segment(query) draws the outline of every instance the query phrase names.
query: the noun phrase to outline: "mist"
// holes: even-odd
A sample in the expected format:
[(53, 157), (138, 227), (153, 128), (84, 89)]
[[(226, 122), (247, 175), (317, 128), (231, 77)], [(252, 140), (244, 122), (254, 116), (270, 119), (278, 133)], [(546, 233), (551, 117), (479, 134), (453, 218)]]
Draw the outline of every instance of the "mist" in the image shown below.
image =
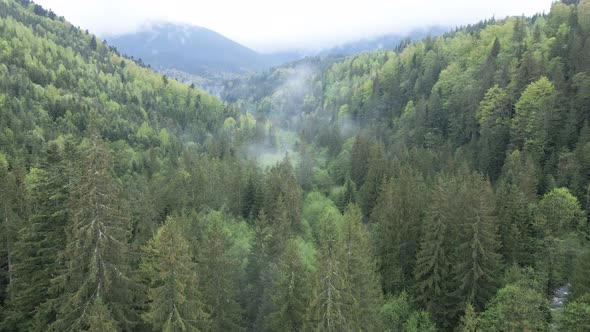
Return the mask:
[(321, 1), (303, 0), (295, 2), (279, 2), (266, 0), (238, 1), (223, 0), (207, 2), (194, 2), (185, 0), (153, 1), (130, 0), (126, 1), (104, 0), (38, 0), (36, 2), (84, 29), (103, 37), (137, 31), (150, 22), (161, 22), (184, 23), (208, 28), (257, 51), (267, 53), (289, 50), (317, 51), (364, 38), (368, 39), (387, 34), (406, 34), (412, 30), (426, 26), (454, 26), (475, 23), (482, 19), (494, 16), (498, 18), (515, 15), (530, 15), (548, 11), (553, 0), (530, 0), (514, 1), (506, 0), (484, 1), (453, 0), (444, 2), (431, 0), (404, 1), (367, 0), (360, 3), (343, 3), (335, 0)]

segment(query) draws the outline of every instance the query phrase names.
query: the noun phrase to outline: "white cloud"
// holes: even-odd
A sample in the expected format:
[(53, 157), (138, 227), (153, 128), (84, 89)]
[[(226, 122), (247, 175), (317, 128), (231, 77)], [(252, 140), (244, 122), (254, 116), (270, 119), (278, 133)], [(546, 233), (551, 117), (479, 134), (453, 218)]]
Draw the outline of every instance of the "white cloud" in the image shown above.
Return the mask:
[(331, 0), (305, 0), (291, 1), (269, 0), (169, 0), (165, 1), (145, 0), (35, 0), (40, 4), (55, 11), (76, 25), (102, 36), (133, 31), (151, 21), (167, 21), (187, 23), (207, 27), (256, 50), (265, 51), (299, 48), (316, 49), (360, 38), (370, 37), (393, 32), (403, 33), (417, 28), (436, 25), (459, 25), (471, 23), (494, 16), (499, 19), (509, 15), (531, 15), (549, 10), (552, 0), (446, 0), (371, 0), (353, 1)]

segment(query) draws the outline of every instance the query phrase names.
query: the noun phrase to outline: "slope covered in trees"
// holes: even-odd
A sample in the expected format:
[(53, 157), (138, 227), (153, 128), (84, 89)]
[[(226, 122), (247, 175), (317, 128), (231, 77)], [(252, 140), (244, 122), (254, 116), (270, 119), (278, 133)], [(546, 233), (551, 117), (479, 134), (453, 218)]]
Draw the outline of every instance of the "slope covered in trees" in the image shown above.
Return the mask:
[[(590, 55), (590, 2), (554, 4), (550, 14), (484, 22), (441, 36), (402, 46), (395, 52), (373, 52), (343, 59), (311, 59), (245, 80), (228, 82), (223, 95), (230, 104), (155, 73), (117, 54), (116, 50), (31, 2), (0, 1), (0, 331), (90, 330), (95, 331), (416, 331), (583, 330), (588, 323), (590, 284), (588, 215), (590, 172)], [(550, 311), (549, 301), (556, 288), (570, 283), (573, 292), (562, 310)], [(264, 166), (256, 155), (261, 149), (279, 151), (281, 161)]]

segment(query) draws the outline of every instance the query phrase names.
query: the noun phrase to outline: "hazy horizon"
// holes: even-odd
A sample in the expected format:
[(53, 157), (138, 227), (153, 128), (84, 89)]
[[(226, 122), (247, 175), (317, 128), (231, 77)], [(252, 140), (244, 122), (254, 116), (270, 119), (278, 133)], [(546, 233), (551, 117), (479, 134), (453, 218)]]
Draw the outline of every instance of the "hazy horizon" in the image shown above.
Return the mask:
[(473, 23), (493, 17), (500, 18), (517, 15), (531, 15), (548, 11), (553, 1), (549, 0), (525, 0), (516, 2), (507, 0), (483, 1), (452, 0), (443, 2), (431, 0), (420, 0), (411, 2), (368, 0), (352, 5), (331, 0), (315, 3), (311, 0), (303, 0), (296, 3), (281, 3), (265, 0), (256, 0), (245, 2), (222, 0), (213, 3), (199, 4), (184, 0), (154, 1), (76, 0), (37, 0), (36, 2), (76, 25), (102, 37), (124, 34), (137, 31), (154, 23), (180, 23), (203, 27), (215, 31), (256, 51), (265, 53), (291, 50), (310, 51), (328, 48), (356, 40), (376, 38), (388, 34), (402, 34), (435, 26), (452, 27)]

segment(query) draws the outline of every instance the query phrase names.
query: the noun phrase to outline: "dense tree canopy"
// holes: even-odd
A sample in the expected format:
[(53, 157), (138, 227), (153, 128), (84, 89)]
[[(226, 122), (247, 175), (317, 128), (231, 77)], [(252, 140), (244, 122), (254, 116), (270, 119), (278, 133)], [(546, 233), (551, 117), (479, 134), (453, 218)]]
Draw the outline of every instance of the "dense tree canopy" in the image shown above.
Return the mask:
[[(156, 73), (119, 53), (106, 43), (28, 0), (0, 0), (0, 331), (86, 330), (91, 331), (511, 331), (582, 330), (587, 326), (590, 285), (589, 247), (590, 165), (590, 1), (557, 1), (548, 14), (485, 21), (435, 37), (401, 45), (396, 50), (368, 52), (344, 58), (310, 58), (225, 84), (221, 100)], [(558, 287), (572, 288), (564, 307), (549, 311), (549, 301)]]

